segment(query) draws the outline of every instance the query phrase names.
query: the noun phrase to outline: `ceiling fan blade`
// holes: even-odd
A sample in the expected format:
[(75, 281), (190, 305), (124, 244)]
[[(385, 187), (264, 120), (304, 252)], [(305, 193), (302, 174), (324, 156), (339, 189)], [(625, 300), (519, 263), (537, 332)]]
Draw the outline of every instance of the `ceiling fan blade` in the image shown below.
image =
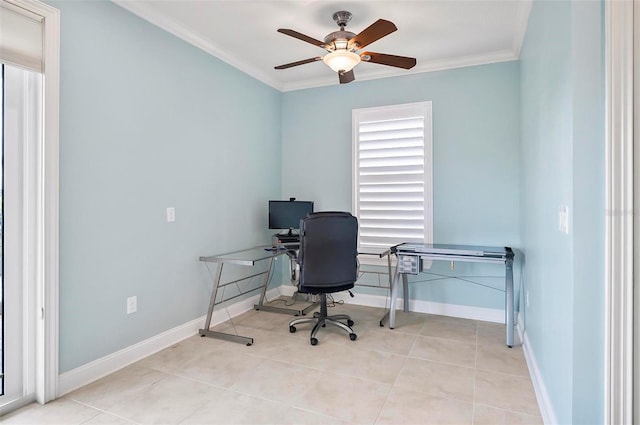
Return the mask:
[(322, 60), (322, 57), (313, 57), (315, 58), (311, 58), (294, 62), (286, 64), (280, 65), (273, 68), (278, 70), (285, 69), (317, 61)]
[(347, 72), (338, 72), (340, 84), (344, 84), (349, 83), (355, 80), (355, 76), (353, 70), (351, 70)]
[(413, 68), (416, 64), (416, 60), (415, 58), (400, 56), (386, 54), (373, 52), (364, 52), (360, 55), (363, 61), (407, 69)]
[(324, 48), (325, 44), (324, 42), (313, 38), (298, 32), (294, 30), (288, 29), (278, 29), (277, 31), (284, 34), (306, 42), (315, 45), (319, 47)]
[(356, 43), (357, 43), (359, 49), (364, 48), (364, 47), (397, 30), (397, 27), (390, 21), (379, 19), (354, 37), (349, 42), (349, 47)]

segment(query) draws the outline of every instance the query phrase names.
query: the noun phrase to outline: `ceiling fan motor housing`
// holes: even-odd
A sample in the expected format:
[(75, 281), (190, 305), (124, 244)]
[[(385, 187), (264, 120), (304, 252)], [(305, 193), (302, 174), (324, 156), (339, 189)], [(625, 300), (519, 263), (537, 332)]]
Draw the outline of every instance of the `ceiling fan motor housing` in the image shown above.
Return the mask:
[(352, 32), (348, 31), (340, 30), (341, 31), (336, 31), (329, 34), (324, 38), (324, 42), (328, 49), (332, 51), (338, 49), (347, 49), (349, 40), (351, 40), (356, 34)]

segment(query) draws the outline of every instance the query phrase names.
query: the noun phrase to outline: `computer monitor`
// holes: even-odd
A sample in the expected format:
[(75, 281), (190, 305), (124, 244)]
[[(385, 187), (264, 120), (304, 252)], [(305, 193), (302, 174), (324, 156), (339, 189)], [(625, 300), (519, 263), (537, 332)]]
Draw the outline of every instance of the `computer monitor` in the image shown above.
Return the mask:
[(300, 228), (300, 220), (304, 218), (310, 213), (314, 211), (314, 205), (313, 201), (279, 200), (269, 200), (269, 229), (288, 229), (288, 235), (292, 236), (292, 230)]

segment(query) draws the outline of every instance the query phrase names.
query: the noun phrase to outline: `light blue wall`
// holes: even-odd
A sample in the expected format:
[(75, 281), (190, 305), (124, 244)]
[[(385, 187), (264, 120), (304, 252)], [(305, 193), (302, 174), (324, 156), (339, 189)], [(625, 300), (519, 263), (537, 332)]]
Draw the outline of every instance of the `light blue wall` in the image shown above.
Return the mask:
[[(62, 11), (60, 197), (60, 371), (65, 372), (203, 315), (206, 310), (210, 289), (208, 272), (196, 258), (268, 241), (265, 207), (268, 199), (294, 197), (316, 201), (316, 209), (351, 209), (351, 109), (421, 101), (433, 101), (434, 191), (434, 242), (510, 245), (526, 252), (524, 282), (530, 293), (530, 308), (523, 309), (526, 331), (557, 418), (561, 423), (603, 423), (603, 304), (604, 188), (602, 3), (534, 2), (520, 61), (280, 93), (108, 2), (49, 2)], [(497, 309), (503, 308), (503, 293), (477, 285), (448, 280), (414, 286), (413, 298)], [(557, 231), (558, 207), (569, 205), (571, 231), (568, 236)], [(457, 263), (455, 274), (499, 274), (502, 270)], [(138, 295), (138, 314), (125, 315), (125, 298)], [(177, 208), (177, 223), (165, 223), (165, 207)], [(448, 273), (447, 265), (435, 265), (433, 273)], [(501, 288), (501, 278), (486, 283)]]
[[(352, 109), (432, 100), (433, 122), (434, 242), (518, 247), (520, 242), (519, 229), (519, 63), (515, 61), (488, 65), (353, 83), (284, 93), (283, 101), (282, 168), (282, 196), (314, 200), (318, 210), (351, 210), (352, 149), (351, 130)], [(440, 280), (426, 285), (412, 285), (412, 298), (441, 302), (499, 309), (504, 308), (504, 295), (501, 291), (458, 281)], [(457, 263), (455, 275), (502, 275), (504, 270), (497, 266), (484, 267), (479, 264)], [(448, 273), (448, 264), (436, 262), (432, 271), (436, 273)], [(504, 289), (503, 278), (479, 281)], [(360, 66), (378, 66), (373, 64), (364, 64)]]
[[(559, 423), (568, 424), (603, 423), (603, 349), (604, 311), (603, 304), (604, 210), (604, 95), (602, 4), (598, 2), (559, 2), (535, 1), (529, 19), (528, 28), (521, 53), (522, 147), (521, 165), (522, 221), (522, 243), (526, 258), (524, 281), (531, 302), (525, 312), (527, 337), (552, 405), (553, 413)], [(558, 213), (561, 206), (568, 206), (570, 213), (570, 231), (568, 235), (558, 231)]]
[[(50, 2), (61, 11), (60, 210), (60, 369), (62, 373), (194, 319), (206, 313), (210, 291), (210, 277), (197, 258), (267, 242), (266, 200), (279, 197), (280, 137), (282, 94), (109, 2)], [(138, 296), (138, 313), (126, 316), (126, 297)], [(165, 208), (176, 207), (176, 223), (165, 223)]]

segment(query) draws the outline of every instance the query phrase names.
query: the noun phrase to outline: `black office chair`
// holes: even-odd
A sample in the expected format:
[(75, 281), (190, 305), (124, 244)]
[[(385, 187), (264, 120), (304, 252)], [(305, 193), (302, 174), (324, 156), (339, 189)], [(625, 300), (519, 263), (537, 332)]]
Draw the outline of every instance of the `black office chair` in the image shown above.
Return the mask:
[(296, 332), (296, 325), (309, 322), (316, 323), (311, 331), (310, 344), (315, 346), (318, 342), (316, 335), (320, 328), (330, 324), (341, 328), (348, 332), (351, 340), (356, 340), (357, 336), (351, 327), (354, 323), (348, 315), (338, 315), (328, 316), (327, 311), (327, 294), (348, 290), (353, 288), (358, 276), (357, 243), (358, 227), (357, 218), (346, 212), (320, 212), (311, 214), (301, 221), (300, 232), (300, 247), (297, 260), (300, 268), (298, 289), (300, 293), (320, 294), (320, 313), (314, 313), (314, 318), (300, 318), (292, 320), (289, 324), (290, 333)]

